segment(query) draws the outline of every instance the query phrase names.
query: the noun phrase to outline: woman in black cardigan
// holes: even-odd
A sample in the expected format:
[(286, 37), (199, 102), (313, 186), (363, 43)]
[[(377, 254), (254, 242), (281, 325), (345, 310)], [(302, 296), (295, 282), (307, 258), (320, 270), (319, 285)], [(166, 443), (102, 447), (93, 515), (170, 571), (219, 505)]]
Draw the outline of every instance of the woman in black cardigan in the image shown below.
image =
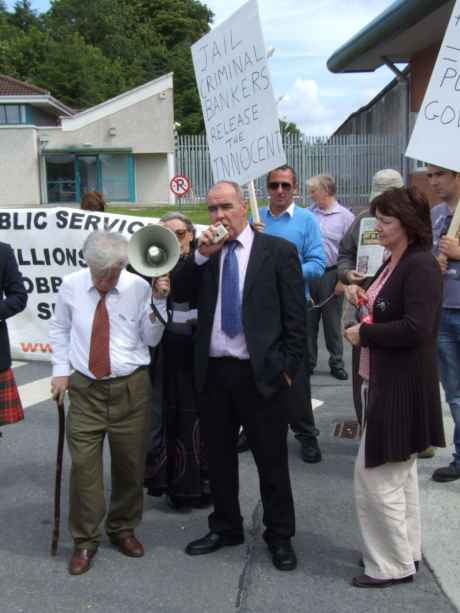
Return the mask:
[(357, 587), (385, 587), (398, 583), (412, 581), (421, 556), (420, 519), (417, 478), (416, 454), (431, 446), (445, 446), (436, 359), (436, 342), (442, 294), (442, 278), (439, 265), (431, 253), (432, 237), (429, 205), (425, 197), (415, 189), (391, 189), (373, 200), (370, 208), (378, 221), (376, 228), (381, 244), (390, 252), (390, 257), (379, 270), (366, 292), (357, 286), (349, 286), (347, 297), (356, 304), (359, 295), (367, 302), (373, 323), (359, 323), (345, 330), (345, 336), (352, 344), (361, 346), (360, 374), (367, 383), (365, 426), (355, 467), (354, 485), (357, 514), (363, 539), (363, 559), (365, 574), (354, 578), (352, 583)]
[(4, 243), (0, 243), (0, 425), (4, 425), (14, 423), (23, 419), (23, 412), (22, 407), (11, 367), (11, 357), (7, 325), (5, 320), (20, 312), (25, 308), (27, 301), (27, 294), (11, 247)]

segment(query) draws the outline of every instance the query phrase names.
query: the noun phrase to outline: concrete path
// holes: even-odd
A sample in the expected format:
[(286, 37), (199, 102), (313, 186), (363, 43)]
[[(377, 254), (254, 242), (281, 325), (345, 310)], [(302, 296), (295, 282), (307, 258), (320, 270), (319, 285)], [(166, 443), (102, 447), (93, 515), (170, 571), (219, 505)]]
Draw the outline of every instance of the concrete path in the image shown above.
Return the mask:
[[(207, 532), (207, 511), (177, 512), (170, 509), (164, 500), (146, 497), (144, 520), (138, 532), (147, 549), (143, 559), (127, 559), (105, 541), (101, 546), (90, 572), (80, 577), (68, 576), (66, 565), (73, 546), (66, 525), (69, 463), (67, 453), (65, 460), (61, 538), (57, 557), (49, 556), (53, 512), (52, 502), (57, 422), (55, 405), (48, 399), (50, 369), (46, 363), (29, 363), (15, 368), (15, 374), (26, 399), (26, 419), (22, 423), (3, 428), (3, 437), (0, 441), (0, 524), (2, 528), (0, 544), (0, 613), (143, 613), (280, 613), (359, 613), (380, 612), (449, 613), (460, 610), (459, 564), (460, 524), (459, 502), (460, 481), (449, 484), (437, 484), (430, 479), (432, 469), (449, 461), (449, 451), (439, 452), (436, 458), (419, 462), (419, 468), (424, 529), (424, 561), (414, 583), (383, 590), (361, 590), (351, 587), (350, 579), (359, 572), (359, 538), (352, 502), (352, 469), (358, 441), (335, 438), (333, 433), (335, 422), (353, 418), (350, 384), (336, 381), (326, 371), (324, 352), (313, 380), (313, 396), (321, 403), (316, 410), (324, 461), (310, 466), (300, 460), (298, 444), (291, 434), (289, 440), (292, 479), (297, 513), (297, 533), (295, 544), (299, 559), (298, 570), (282, 574), (274, 569), (261, 538), (262, 523), (256, 470), (250, 452), (240, 457), (242, 511), (245, 517), (247, 539), (245, 545), (224, 549), (211, 555), (192, 558), (183, 553), (185, 543)], [(446, 413), (446, 424), (450, 426), (450, 419)]]

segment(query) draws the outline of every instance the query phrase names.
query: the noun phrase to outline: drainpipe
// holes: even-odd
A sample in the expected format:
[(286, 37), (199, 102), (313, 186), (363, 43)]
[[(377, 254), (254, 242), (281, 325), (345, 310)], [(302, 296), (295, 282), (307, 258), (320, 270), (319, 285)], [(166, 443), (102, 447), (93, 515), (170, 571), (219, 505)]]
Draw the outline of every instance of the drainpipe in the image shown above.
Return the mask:
[[(405, 82), (405, 122), (404, 137), (405, 143), (404, 151), (406, 150), (409, 142), (410, 134), (410, 78), (407, 74), (399, 70), (395, 64), (386, 56), (382, 56), (382, 60), (387, 67), (394, 73), (399, 82)], [(405, 180), (406, 186), (409, 176), (409, 161), (407, 157), (403, 155), (402, 163), (404, 182)]]
[(45, 178), (46, 173), (44, 169), (45, 166), (44, 161), (44, 152), (49, 141), (48, 136), (38, 134), (37, 137), (38, 170), (39, 186), (40, 200), (40, 204), (44, 204), (47, 203), (46, 189)]

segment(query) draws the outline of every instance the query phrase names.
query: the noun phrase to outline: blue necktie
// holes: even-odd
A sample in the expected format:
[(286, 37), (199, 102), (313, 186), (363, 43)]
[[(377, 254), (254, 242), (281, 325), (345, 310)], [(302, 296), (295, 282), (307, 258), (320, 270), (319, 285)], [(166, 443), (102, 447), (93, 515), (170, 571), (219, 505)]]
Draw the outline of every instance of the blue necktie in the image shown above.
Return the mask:
[(233, 338), (242, 332), (241, 310), (239, 286), (239, 275), (238, 262), (235, 251), (239, 241), (228, 241), (227, 246), (227, 251), (223, 262), (221, 296), (221, 324), (222, 330), (228, 337)]

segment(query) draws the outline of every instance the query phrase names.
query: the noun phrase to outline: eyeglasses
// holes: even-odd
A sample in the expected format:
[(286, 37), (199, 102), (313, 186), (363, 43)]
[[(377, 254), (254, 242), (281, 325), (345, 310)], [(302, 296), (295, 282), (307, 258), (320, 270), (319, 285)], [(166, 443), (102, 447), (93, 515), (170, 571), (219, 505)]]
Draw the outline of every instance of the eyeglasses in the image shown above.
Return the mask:
[(293, 186), (288, 182), (279, 182), (273, 181), (275, 182), (270, 182), (268, 185), (269, 189), (274, 190), (278, 189), (280, 187), (285, 191), (291, 190)]

